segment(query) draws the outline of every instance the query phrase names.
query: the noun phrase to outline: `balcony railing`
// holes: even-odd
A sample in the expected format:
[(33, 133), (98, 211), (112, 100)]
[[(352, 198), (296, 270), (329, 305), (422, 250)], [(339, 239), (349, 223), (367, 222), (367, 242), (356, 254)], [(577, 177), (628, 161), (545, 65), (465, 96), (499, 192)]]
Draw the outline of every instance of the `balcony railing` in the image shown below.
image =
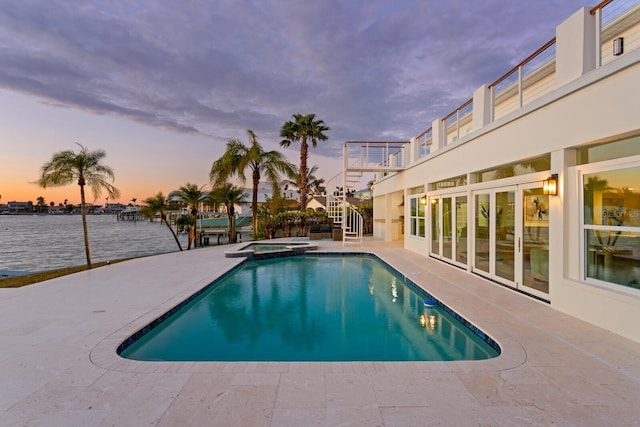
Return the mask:
[[(474, 98), (470, 98), (441, 119), (443, 128), (439, 125), (435, 134), (432, 126), (414, 138), (409, 153), (409, 145), (402, 143), (374, 142), (346, 142), (344, 151), (345, 169), (379, 172), (378, 177), (386, 176), (388, 173), (406, 168), (409, 164), (429, 155), (442, 144), (450, 144), (463, 138), (473, 131), (473, 106)], [(484, 113), (481, 123), (493, 122), (515, 111), (549, 93), (556, 88), (556, 38), (554, 37), (539, 48), (488, 86), (490, 105), (490, 109)], [(590, 13), (595, 15), (596, 40), (590, 40), (597, 46), (596, 59), (596, 68), (614, 60), (613, 40), (622, 37), (624, 41), (624, 53), (640, 48), (640, 0), (606, 0), (591, 9)]]
[(592, 8), (589, 12), (596, 17), (596, 66), (598, 67), (612, 61), (616, 58), (613, 51), (613, 39), (623, 37), (623, 49), (625, 53), (640, 48), (640, 30), (637, 25), (640, 21), (640, 0), (606, 0)]
[(433, 142), (432, 128), (430, 127), (415, 138), (416, 141), (414, 157), (416, 160), (424, 157), (428, 155), (431, 151), (430, 147)]
[(554, 82), (555, 68), (555, 37), (554, 37), (521, 62), (488, 86), (491, 92), (491, 121), (495, 120), (515, 110), (520, 108), (552, 90)]
[[(555, 86), (556, 64), (556, 41), (554, 37), (522, 61), (489, 85), (491, 106), (489, 122), (491, 122), (521, 108), (553, 90)], [(597, 66), (615, 60), (612, 50), (614, 38), (624, 37), (624, 53), (640, 48), (640, 0), (606, 0), (591, 9), (590, 13), (596, 15), (596, 26)], [(445, 135), (444, 140), (446, 144), (459, 140), (472, 131), (473, 111), (473, 97), (441, 119), (445, 122)], [(432, 153), (433, 134), (431, 126), (416, 137), (413, 158), (417, 160)]]
[(444, 121), (445, 125), (446, 138), (447, 144), (459, 140), (461, 136), (471, 132), (472, 128), (472, 117), (473, 99), (471, 98), (466, 101), (457, 108), (442, 119)]
[(380, 171), (395, 171), (404, 169), (408, 163), (408, 154), (406, 148), (409, 142), (361, 141), (347, 141), (344, 146), (344, 170), (352, 170), (373, 172)]

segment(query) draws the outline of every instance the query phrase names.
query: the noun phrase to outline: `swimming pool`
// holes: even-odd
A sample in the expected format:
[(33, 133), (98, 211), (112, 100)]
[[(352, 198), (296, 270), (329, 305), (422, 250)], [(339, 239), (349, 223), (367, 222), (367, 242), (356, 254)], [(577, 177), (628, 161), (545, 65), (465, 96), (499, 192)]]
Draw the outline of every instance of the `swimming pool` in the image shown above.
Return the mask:
[(225, 257), (232, 257), (265, 258), (276, 256), (293, 255), (298, 255), (304, 253), (308, 250), (312, 250), (317, 249), (317, 245), (309, 242), (280, 242), (276, 243), (272, 242), (268, 243), (261, 242), (259, 243), (253, 243), (225, 251)]
[(322, 253), (272, 259), (246, 261), (121, 344), (117, 351), (122, 357), (138, 360), (187, 361), (386, 361), (479, 360), (497, 357), (499, 349), (496, 343), (475, 327), (469, 328), (463, 319), (435, 300), (434, 305), (426, 304), (433, 298), (376, 257), (368, 254), (351, 255)]

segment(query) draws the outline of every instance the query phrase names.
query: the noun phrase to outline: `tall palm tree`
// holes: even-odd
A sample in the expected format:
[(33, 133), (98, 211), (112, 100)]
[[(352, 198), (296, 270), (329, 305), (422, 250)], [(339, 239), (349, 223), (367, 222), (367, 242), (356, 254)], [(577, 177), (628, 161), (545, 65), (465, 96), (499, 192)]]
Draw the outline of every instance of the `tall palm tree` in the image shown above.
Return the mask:
[(315, 120), (315, 114), (309, 114), (305, 115), (299, 114), (293, 114), (293, 121), (286, 121), (281, 129), (280, 134), (283, 139), (280, 143), (281, 146), (286, 148), (296, 141), (300, 141), (300, 164), (299, 168), (300, 182), (299, 188), (300, 200), (300, 209), (305, 211), (307, 202), (307, 179), (308, 169), (307, 165), (308, 155), (308, 142), (310, 141), (313, 147), (317, 147), (318, 141), (323, 141), (328, 139), (324, 132), (331, 130), (322, 120)]
[(150, 197), (143, 201), (144, 205), (140, 210), (141, 215), (148, 218), (153, 219), (157, 213), (159, 213), (162, 221), (168, 228), (171, 232), (180, 250), (183, 251), (183, 249), (177, 235), (169, 223), (165, 212), (166, 206), (166, 200), (161, 191), (156, 196)]
[(244, 183), (246, 180), (245, 171), (248, 167), (251, 172), (253, 194), (251, 207), (253, 219), (253, 229), (254, 237), (258, 235), (258, 207), (257, 203), (259, 182), (264, 174), (269, 184), (277, 184), (281, 174), (289, 175), (293, 167), (280, 152), (275, 150), (265, 151), (258, 141), (254, 132), (250, 128), (247, 132), (251, 143), (247, 146), (237, 139), (232, 139), (228, 141), (226, 150), (221, 157), (212, 164), (210, 175), (211, 182), (214, 187), (224, 184), (228, 178), (237, 175)]
[(95, 200), (99, 197), (103, 190), (107, 192), (111, 198), (118, 198), (120, 193), (118, 189), (106, 180), (114, 181), (115, 177), (111, 168), (101, 163), (106, 156), (105, 150), (90, 151), (85, 147), (77, 143), (80, 148), (78, 152), (67, 150), (55, 153), (50, 161), (46, 162), (41, 168), (41, 174), (38, 184), (43, 188), (59, 186), (64, 186), (76, 181), (80, 188), (81, 208), (87, 268), (91, 269), (91, 255), (86, 215), (85, 184), (90, 187)]
[(204, 190), (204, 187), (199, 187), (195, 184), (188, 183), (169, 194), (169, 198), (176, 198), (189, 207), (194, 221), (193, 226), (190, 227), (188, 237), (188, 245), (187, 250), (191, 249), (191, 245), (195, 240), (195, 236), (198, 212), (200, 203), (205, 200), (207, 194)]
[(225, 205), (228, 217), (229, 227), (229, 243), (236, 243), (235, 218), (235, 205), (247, 203), (245, 201), (246, 196), (243, 192), (243, 189), (235, 186), (229, 183), (225, 183), (218, 186), (209, 194), (209, 200), (213, 203), (221, 203)]

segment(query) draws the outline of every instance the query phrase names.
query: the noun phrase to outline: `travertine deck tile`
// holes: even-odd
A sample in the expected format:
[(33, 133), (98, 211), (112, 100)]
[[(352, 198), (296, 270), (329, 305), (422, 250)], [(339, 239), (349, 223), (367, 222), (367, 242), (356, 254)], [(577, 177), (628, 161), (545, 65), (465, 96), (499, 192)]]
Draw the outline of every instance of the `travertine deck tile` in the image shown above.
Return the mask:
[[(483, 361), (431, 362), (144, 362), (120, 358), (114, 351), (123, 340), (242, 260), (224, 258), (224, 246), (133, 260), (23, 288), (0, 290), (0, 408), (0, 425), (110, 426), (115, 425), (318, 426), (526, 425), (627, 426), (640, 424), (640, 345), (556, 311), (550, 307), (473, 275), (401, 248), (399, 244), (367, 239), (356, 251), (372, 251), (492, 336), (503, 349), (499, 357)], [(355, 250), (336, 242), (320, 241), (320, 250), (343, 252)]]

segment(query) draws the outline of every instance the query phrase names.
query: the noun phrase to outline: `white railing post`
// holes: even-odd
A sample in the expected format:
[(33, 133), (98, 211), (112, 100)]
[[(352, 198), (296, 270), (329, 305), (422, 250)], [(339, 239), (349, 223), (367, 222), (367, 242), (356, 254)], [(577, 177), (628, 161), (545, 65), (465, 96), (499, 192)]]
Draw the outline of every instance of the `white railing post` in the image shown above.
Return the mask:
[(369, 162), (369, 145), (367, 142), (364, 147), (362, 147), (361, 146), (361, 151), (363, 154), (362, 166), (363, 165), (367, 165)]
[(490, 89), (490, 122), (493, 122), (495, 119), (495, 86), (491, 86)]
[(523, 85), (522, 70), (522, 66), (521, 66), (519, 67), (518, 68), (518, 85), (519, 103), (519, 107), (523, 107)]
[(602, 65), (602, 47), (601, 49), (602, 42), (601, 37), (602, 39), (602, 9), (598, 8), (595, 13), (595, 23), (596, 27), (595, 32), (595, 36), (596, 62), (595, 67), (598, 68)]

